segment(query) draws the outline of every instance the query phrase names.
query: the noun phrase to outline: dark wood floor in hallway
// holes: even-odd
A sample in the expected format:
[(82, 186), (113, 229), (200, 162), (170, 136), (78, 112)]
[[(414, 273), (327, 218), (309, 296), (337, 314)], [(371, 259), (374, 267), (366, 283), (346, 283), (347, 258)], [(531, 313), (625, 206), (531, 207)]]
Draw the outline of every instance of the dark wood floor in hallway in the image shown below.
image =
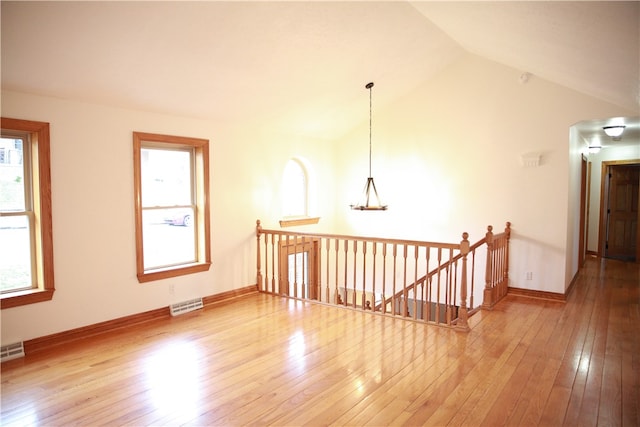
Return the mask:
[(490, 312), (481, 312), (471, 318), (472, 331), (465, 333), (339, 308), (294, 301), (257, 293), (175, 318), (156, 320), (124, 330), (86, 339), (67, 346), (31, 354), (2, 364), (1, 425), (14, 425), (340, 425), (581, 425), (640, 426), (640, 265), (589, 258), (566, 303), (508, 296)]

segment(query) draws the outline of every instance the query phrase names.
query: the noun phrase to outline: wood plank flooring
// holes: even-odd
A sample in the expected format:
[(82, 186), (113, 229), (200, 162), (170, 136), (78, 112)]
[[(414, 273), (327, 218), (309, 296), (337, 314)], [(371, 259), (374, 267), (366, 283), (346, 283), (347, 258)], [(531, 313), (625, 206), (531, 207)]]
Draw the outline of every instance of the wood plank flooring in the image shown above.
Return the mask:
[(175, 318), (156, 320), (125, 330), (89, 338), (62, 348), (40, 352), (2, 364), (0, 425), (225, 425), (519, 425), (640, 426), (640, 265), (589, 258), (566, 303), (509, 296), (489, 312), (481, 312), (470, 319), (472, 330), (466, 333), (339, 308), (293, 301), (258, 293)]

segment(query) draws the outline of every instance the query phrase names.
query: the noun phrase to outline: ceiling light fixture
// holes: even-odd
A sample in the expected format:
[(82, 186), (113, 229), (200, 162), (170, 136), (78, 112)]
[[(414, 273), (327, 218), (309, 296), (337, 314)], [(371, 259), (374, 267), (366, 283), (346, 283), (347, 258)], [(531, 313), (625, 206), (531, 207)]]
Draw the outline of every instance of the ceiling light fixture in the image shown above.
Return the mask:
[(620, 137), (624, 131), (626, 126), (622, 125), (617, 125), (615, 126), (607, 126), (603, 127), (604, 132), (610, 137), (615, 138)]
[(592, 145), (588, 147), (588, 150), (589, 154), (597, 154), (602, 148), (602, 146), (598, 145)]
[(371, 140), (372, 130), (372, 88), (375, 84), (371, 82), (364, 86), (369, 89), (370, 99), (369, 114), (370, 118), (369, 125), (369, 175), (360, 200), (356, 205), (351, 205), (351, 209), (356, 210), (386, 210), (388, 206), (382, 204), (378, 195), (371, 172), (371, 162), (372, 144)]

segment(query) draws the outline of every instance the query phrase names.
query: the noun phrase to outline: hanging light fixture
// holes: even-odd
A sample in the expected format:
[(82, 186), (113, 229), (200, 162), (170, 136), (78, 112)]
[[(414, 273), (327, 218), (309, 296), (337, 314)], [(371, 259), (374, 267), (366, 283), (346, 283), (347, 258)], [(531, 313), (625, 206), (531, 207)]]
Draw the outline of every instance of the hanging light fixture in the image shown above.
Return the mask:
[(371, 82), (364, 86), (369, 89), (370, 99), (370, 103), (369, 114), (370, 118), (369, 125), (369, 175), (360, 200), (357, 204), (351, 205), (351, 209), (356, 210), (386, 210), (388, 205), (383, 205), (378, 195), (372, 175), (371, 168), (372, 146), (372, 88), (375, 84)]

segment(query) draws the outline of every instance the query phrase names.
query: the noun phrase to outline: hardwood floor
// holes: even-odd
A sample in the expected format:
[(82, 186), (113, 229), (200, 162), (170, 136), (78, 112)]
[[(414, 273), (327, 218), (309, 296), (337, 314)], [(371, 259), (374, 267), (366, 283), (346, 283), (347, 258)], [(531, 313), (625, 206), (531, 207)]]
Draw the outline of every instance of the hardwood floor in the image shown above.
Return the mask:
[(104, 334), (61, 348), (40, 352), (2, 364), (1, 425), (357, 425), (595, 425), (640, 426), (640, 265), (590, 258), (566, 303), (508, 295), (492, 312), (481, 312), (470, 319), (472, 331), (465, 333), (350, 310), (288, 300), (260, 293), (175, 318), (152, 321), (128, 330)]

